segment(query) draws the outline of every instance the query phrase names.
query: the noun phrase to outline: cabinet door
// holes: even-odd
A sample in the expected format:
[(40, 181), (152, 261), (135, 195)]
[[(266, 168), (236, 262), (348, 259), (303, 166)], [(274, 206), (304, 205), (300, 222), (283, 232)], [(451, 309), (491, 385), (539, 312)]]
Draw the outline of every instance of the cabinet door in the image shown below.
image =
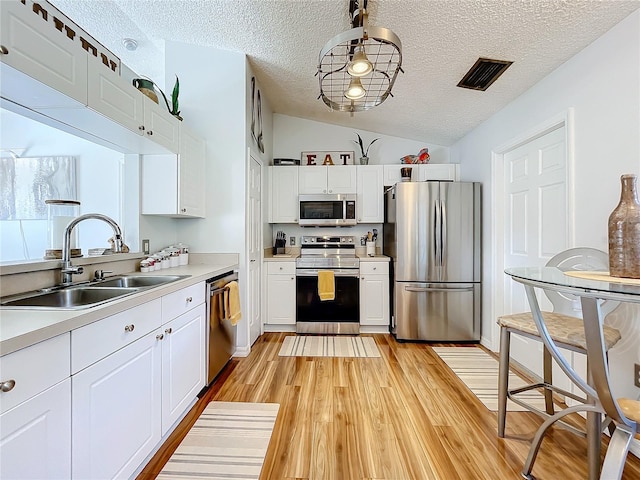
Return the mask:
[(389, 272), (389, 262), (367, 261), (360, 264), (360, 323), (364, 326), (388, 326), (390, 319), (389, 311), (390, 307)]
[(182, 216), (196, 217), (205, 218), (205, 142), (199, 137), (187, 128), (180, 121), (180, 143), (179, 166), (178, 173), (179, 177), (178, 196), (178, 214)]
[[(16, 1), (0, 1), (0, 43), (7, 50), (7, 54), (0, 54), (3, 96), (29, 108), (48, 107), (79, 107), (87, 104), (87, 68), (88, 56), (77, 41), (73, 41), (56, 29), (52, 18), (44, 19), (41, 14), (34, 13), (32, 7), (36, 3)], [(30, 78), (22, 77), (18, 72), (25, 74)], [(5, 64), (13, 68), (5, 69)], [(30, 82), (32, 78), (38, 82)]]
[(383, 165), (383, 183), (385, 187), (392, 186), (401, 181), (401, 168), (412, 165), (394, 164), (390, 164), (388, 165)]
[(268, 271), (267, 280), (267, 313), (266, 324), (288, 324), (293, 325), (296, 321), (296, 294), (295, 271), (295, 262), (269, 262), (267, 267)]
[(361, 275), (360, 294), (360, 324), (364, 326), (388, 326), (390, 318), (389, 315), (389, 279), (388, 275)]
[(357, 219), (358, 223), (384, 223), (384, 202), (383, 169), (382, 165), (366, 166), (357, 166)]
[(72, 377), (72, 474), (75, 479), (129, 478), (161, 440), (160, 412), (161, 386), (161, 343), (156, 337), (163, 331), (158, 329), (80, 372)]
[(356, 192), (357, 181), (356, 166), (354, 165), (348, 165), (346, 166), (331, 166), (325, 167), (327, 171), (327, 193), (332, 194), (355, 194)]
[(89, 84), (88, 95), (88, 106), (94, 110), (100, 113), (137, 134), (142, 135), (144, 130), (143, 94), (117, 74), (108, 69), (100, 62), (92, 59), (88, 65), (88, 80)]
[(459, 181), (459, 164), (425, 164), (423, 165), (419, 165), (420, 169), (420, 181), (432, 180), (453, 181)]
[(71, 479), (71, 379), (67, 379), (10, 410), (0, 416), (0, 478), (7, 479)]
[(179, 150), (179, 121), (169, 113), (164, 103), (164, 99), (160, 98), (161, 104), (157, 104), (147, 97), (143, 95), (144, 111), (144, 125), (145, 129), (144, 134), (157, 143), (164, 146), (170, 151), (177, 154)]
[(205, 303), (195, 308), (163, 326), (162, 353), (162, 435), (166, 434), (169, 429), (182, 415), (205, 385), (205, 320), (206, 312)]
[(327, 188), (327, 166), (299, 166), (298, 169), (298, 178), (299, 194), (324, 194), (328, 193)]
[(270, 168), (270, 194), (271, 198), (270, 207), (270, 223), (297, 223), (298, 219), (298, 169), (301, 167), (293, 166), (276, 166)]

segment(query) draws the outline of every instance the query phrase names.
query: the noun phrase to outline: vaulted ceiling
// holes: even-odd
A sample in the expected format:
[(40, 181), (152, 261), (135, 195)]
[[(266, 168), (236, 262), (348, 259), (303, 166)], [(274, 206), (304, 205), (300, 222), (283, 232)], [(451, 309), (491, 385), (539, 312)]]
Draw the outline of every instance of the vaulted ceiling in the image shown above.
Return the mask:
[[(274, 111), (278, 113), (443, 145), (450, 145), (495, 113), (619, 22), (640, 6), (637, 0), (368, 0), (369, 24), (390, 29), (401, 38), (404, 74), (400, 74), (390, 97), (383, 104), (368, 111), (354, 114), (330, 111), (319, 98), (319, 86), (316, 74), (319, 52), (330, 38), (350, 28), (347, 0), (52, 0), (53, 4), (118, 56), (135, 72), (161, 82), (164, 77), (164, 40), (171, 40), (245, 53)], [(513, 61), (513, 65), (485, 92), (463, 89), (455, 85), (480, 56)], [(133, 52), (126, 50), (122, 43), (123, 38), (134, 38), (140, 46)]]

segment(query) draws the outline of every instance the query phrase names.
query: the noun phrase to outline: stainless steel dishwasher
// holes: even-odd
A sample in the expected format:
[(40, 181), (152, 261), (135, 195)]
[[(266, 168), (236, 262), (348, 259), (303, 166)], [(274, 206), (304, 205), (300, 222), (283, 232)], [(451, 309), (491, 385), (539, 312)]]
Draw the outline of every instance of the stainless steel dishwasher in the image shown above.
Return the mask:
[(236, 327), (232, 325), (229, 319), (229, 315), (225, 307), (225, 294), (228, 290), (227, 285), (232, 281), (238, 281), (238, 276), (236, 272), (231, 271), (207, 280), (207, 316), (209, 326), (207, 336), (208, 352), (207, 385), (209, 385), (230, 359), (234, 353), (235, 343)]

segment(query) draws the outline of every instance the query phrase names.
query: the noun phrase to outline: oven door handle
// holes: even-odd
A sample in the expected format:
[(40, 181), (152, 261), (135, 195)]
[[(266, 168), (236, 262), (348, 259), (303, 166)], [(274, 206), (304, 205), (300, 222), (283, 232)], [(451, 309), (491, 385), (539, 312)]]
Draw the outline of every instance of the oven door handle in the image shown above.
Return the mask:
[[(335, 277), (352, 277), (359, 278), (359, 270), (338, 270), (326, 269), (332, 271), (333, 271)], [(317, 277), (319, 271), (323, 271), (323, 269), (307, 269), (303, 270), (296, 270), (296, 276), (303, 277)]]

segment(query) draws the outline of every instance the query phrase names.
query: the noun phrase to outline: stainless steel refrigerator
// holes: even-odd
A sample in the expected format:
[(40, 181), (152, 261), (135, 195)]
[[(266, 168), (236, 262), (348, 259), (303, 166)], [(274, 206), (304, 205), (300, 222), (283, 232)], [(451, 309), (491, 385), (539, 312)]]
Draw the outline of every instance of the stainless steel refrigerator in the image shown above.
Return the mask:
[(427, 181), (423, 182), (399, 182), (385, 194), (385, 214), (383, 252), (391, 257), (392, 313), (391, 328), (397, 339), (456, 342), (476, 342), (480, 340), (481, 274), (481, 187), (480, 183)]

